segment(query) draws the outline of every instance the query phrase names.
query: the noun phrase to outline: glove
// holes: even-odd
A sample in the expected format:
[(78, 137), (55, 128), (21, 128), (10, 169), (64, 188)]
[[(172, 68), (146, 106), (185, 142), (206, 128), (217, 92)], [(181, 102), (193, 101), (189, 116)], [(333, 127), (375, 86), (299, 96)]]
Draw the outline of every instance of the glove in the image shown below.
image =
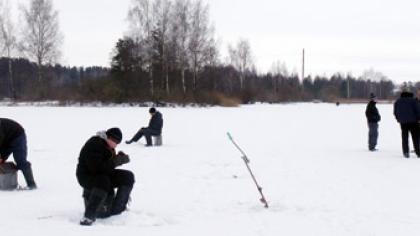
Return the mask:
[(113, 162), (116, 167), (124, 164), (128, 163), (130, 160), (128, 155), (121, 151), (113, 158)]

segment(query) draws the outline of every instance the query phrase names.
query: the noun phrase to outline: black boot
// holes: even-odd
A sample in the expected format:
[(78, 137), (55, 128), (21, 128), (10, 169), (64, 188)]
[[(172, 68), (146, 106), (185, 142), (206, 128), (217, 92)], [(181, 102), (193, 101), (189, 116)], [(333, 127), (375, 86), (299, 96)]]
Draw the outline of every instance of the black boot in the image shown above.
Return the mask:
[(117, 193), (114, 200), (112, 207), (111, 214), (114, 215), (120, 214), (124, 211), (126, 210), (126, 206), (128, 202), (132, 188), (134, 188), (131, 186), (122, 186), (118, 188)]
[(115, 195), (113, 189), (110, 193), (109, 191), (108, 194), (105, 200), (103, 205), (102, 206), (98, 211), (97, 214), (97, 218), (103, 219), (111, 216), (111, 212), (112, 206), (114, 199)]
[(90, 195), (89, 197), (86, 205), (84, 217), (80, 222), (81, 225), (91, 225), (96, 219), (98, 210), (102, 207), (104, 203), (107, 196), (107, 192), (101, 189), (95, 188), (90, 191)]
[(88, 203), (89, 197), (91, 193), (91, 190), (87, 189), (84, 188), (83, 191), (82, 197), (83, 197), (85, 209), (86, 209)]
[(22, 170), (23, 175), (27, 184), (28, 189), (36, 189), (37, 187), (36, 183), (35, 183), (31, 166), (31, 163), (24, 168)]
[[(109, 192), (108, 193), (108, 194), (104, 202), (104, 203), (97, 212), (97, 218), (103, 219), (111, 216), (112, 203), (113, 203), (115, 195), (114, 190), (113, 190)], [(86, 189), (83, 190), (83, 195), (82, 195), (84, 200), (85, 208), (87, 207), (88, 201), (91, 191), (92, 190)]]

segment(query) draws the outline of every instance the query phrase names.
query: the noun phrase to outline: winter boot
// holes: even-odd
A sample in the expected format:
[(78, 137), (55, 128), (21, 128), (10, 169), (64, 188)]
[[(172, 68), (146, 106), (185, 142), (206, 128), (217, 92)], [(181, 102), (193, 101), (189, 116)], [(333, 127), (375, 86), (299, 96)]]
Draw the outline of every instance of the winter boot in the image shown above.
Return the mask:
[(91, 190), (87, 189), (84, 188), (83, 191), (82, 197), (83, 197), (85, 209), (86, 209), (88, 203), (89, 197), (91, 193)]
[(132, 140), (129, 140), (125, 141), (126, 144), (130, 144), (134, 141)]
[(81, 221), (80, 220), (80, 225), (87, 226), (89, 226), (93, 224), (94, 220), (84, 217), (83, 217)]
[(91, 225), (96, 219), (98, 210), (101, 208), (105, 201), (107, 196), (107, 192), (101, 189), (95, 188), (90, 191), (90, 195), (89, 197), (86, 205), (84, 217), (80, 222), (81, 225)]
[[(97, 218), (103, 219), (108, 217), (112, 215), (111, 214), (112, 205), (115, 195), (114, 191), (112, 190), (113, 191), (109, 192), (104, 202), (104, 203), (97, 212)], [(82, 195), (84, 200), (85, 208), (87, 207), (88, 200), (91, 192), (92, 191), (88, 189), (84, 189), (83, 191), (83, 195)]]
[(28, 189), (32, 190), (37, 188), (37, 186), (34, 180), (32, 169), (30, 164), (23, 168), (22, 171), (23, 175), (27, 184)]
[(146, 139), (146, 145), (144, 146), (148, 147), (152, 146), (153, 142), (152, 144), (152, 137), (149, 135), (145, 135)]
[(126, 206), (128, 202), (132, 188), (134, 188), (131, 186), (122, 186), (118, 188), (117, 193), (114, 200), (113, 205), (112, 203), (111, 215), (116, 215), (120, 214), (124, 211), (126, 210)]
[(103, 219), (111, 216), (111, 212), (112, 206), (114, 199), (115, 195), (113, 190), (112, 192), (109, 192), (106, 198), (104, 203), (100, 209), (98, 210), (97, 214), (97, 218)]

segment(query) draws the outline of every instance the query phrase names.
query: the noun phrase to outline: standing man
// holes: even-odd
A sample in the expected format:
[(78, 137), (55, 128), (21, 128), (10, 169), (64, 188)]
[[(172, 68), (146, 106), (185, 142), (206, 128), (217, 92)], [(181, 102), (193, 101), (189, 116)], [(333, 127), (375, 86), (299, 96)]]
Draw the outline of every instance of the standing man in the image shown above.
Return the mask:
[(377, 151), (376, 147), (377, 143), (378, 135), (378, 123), (381, 119), (381, 117), (378, 110), (376, 106), (376, 97), (372, 92), (370, 95), (370, 100), (368, 104), (367, 105), (365, 113), (367, 119), (369, 131), (368, 136), (368, 145), (369, 151)]
[(403, 153), (404, 157), (409, 158), (409, 149), (408, 138), (410, 132), (411, 134), (412, 140), (414, 148), (416, 155), (420, 158), (419, 138), (418, 129), (418, 122), (420, 115), (420, 111), (416, 101), (413, 96), (413, 93), (407, 91), (403, 91), (400, 96), (394, 104), (394, 114), (401, 127), (402, 141), (402, 145)]
[[(126, 207), (135, 181), (133, 172), (115, 168), (129, 162), (129, 157), (121, 151), (116, 154), (115, 149), (122, 139), (122, 131), (118, 128), (111, 128), (106, 131), (98, 132), (96, 136), (91, 137), (85, 144), (81, 150), (77, 167), (76, 174), (78, 182), (84, 189), (85, 210), (84, 217), (80, 222), (81, 225), (90, 225), (99, 217), (103, 218), (119, 214), (126, 210)], [(117, 192), (114, 197), (114, 188), (117, 188)]]
[(153, 107), (149, 109), (149, 112), (151, 116), (148, 127), (143, 127), (135, 134), (133, 138), (127, 141), (126, 140), (126, 144), (131, 144), (132, 142), (136, 142), (144, 135), (146, 139), (146, 145), (144, 146), (152, 146), (152, 142), (151, 137), (153, 135), (160, 135), (162, 131), (163, 123), (163, 121), (162, 114)]
[(21, 170), (27, 184), (27, 188), (31, 190), (36, 189), (37, 186), (34, 180), (31, 164), (27, 159), (27, 141), (25, 131), (21, 125), (15, 121), (10, 119), (4, 118), (0, 118), (0, 163), (4, 163), (12, 153), (15, 162), (18, 170)]

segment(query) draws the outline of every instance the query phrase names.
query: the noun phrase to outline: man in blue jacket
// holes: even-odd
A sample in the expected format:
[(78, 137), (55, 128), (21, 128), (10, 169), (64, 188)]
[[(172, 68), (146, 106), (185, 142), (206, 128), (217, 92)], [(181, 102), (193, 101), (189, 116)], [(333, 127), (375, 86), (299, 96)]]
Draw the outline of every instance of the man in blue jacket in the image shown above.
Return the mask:
[(408, 137), (410, 132), (413, 144), (416, 155), (420, 158), (419, 140), (418, 133), (419, 128), (418, 127), (418, 122), (420, 115), (419, 106), (418, 108), (417, 102), (413, 96), (413, 93), (405, 91), (403, 91), (400, 96), (394, 104), (394, 114), (397, 120), (400, 124), (402, 133), (402, 145), (403, 153), (404, 157), (409, 158), (409, 150)]
[(146, 146), (152, 146), (152, 143), (151, 136), (160, 135), (162, 131), (163, 123), (163, 121), (162, 114), (153, 107), (149, 109), (149, 112), (151, 116), (148, 127), (143, 127), (135, 134), (133, 138), (127, 141), (126, 140), (126, 144), (131, 144), (132, 142), (136, 142), (143, 136), (145, 136), (146, 140)]

